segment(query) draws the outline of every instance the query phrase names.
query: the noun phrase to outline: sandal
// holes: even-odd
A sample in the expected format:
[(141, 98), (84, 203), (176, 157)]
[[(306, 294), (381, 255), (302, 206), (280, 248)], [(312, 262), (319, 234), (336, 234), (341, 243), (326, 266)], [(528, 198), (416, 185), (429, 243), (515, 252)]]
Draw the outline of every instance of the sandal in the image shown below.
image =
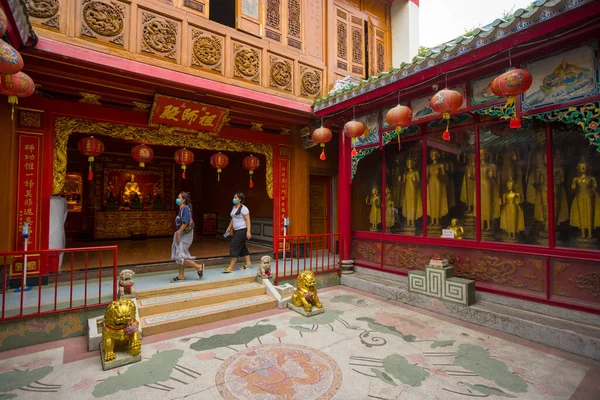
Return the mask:
[(224, 268), (223, 271), (223, 273), (232, 273), (233, 271), (233, 270), (228, 268)]
[(200, 264), (202, 265), (202, 270), (197, 271), (197, 272), (199, 279), (202, 279), (203, 278), (203, 274), (205, 266), (204, 264)]
[(245, 265), (237, 267), (240, 269), (238, 270), (245, 270), (247, 267)]
[(181, 282), (185, 281), (185, 279), (181, 279), (177, 276), (171, 280), (170, 283), (174, 283)]

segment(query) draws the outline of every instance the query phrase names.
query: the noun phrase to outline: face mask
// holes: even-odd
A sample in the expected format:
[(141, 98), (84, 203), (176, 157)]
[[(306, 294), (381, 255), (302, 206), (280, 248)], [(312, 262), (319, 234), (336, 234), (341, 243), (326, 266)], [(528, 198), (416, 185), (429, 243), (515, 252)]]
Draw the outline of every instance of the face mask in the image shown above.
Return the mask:
[(178, 206), (181, 205), (181, 201), (178, 197), (176, 200), (176, 203)]
[(234, 205), (237, 205), (239, 201), (238, 200), (234, 198), (233, 200), (232, 200)]

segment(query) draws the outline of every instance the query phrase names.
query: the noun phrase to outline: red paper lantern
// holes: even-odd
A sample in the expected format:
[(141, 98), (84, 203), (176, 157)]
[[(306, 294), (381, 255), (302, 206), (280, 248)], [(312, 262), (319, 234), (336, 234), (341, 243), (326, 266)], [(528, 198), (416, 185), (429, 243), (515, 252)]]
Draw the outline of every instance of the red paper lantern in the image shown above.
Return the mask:
[(131, 152), (132, 156), (135, 160), (139, 162), (139, 167), (145, 167), (145, 163), (152, 161), (154, 154), (153, 150), (149, 147), (144, 144), (141, 144), (134, 147)]
[(401, 105), (397, 105), (397, 106), (389, 110), (386, 115), (386, 121), (390, 126), (394, 128), (397, 135), (398, 143), (398, 147), (400, 151), (400, 134), (403, 128), (411, 124), (412, 116), (412, 111), (409, 107)]
[(344, 132), (345, 136), (351, 138), (353, 146), (351, 157), (357, 156), (357, 152), (355, 146), (356, 138), (364, 134), (366, 127), (363, 123), (355, 120), (351, 120), (346, 123), (344, 127)]
[(326, 160), (325, 149), (325, 144), (331, 141), (332, 137), (332, 131), (324, 126), (322, 126), (314, 131), (312, 135), (312, 140), (317, 143), (319, 143), (322, 150), (320, 157), (321, 160)]
[(443, 114), (443, 120), (447, 120), (447, 125), (446, 130), (443, 135), (443, 140), (450, 140), (449, 129), (450, 117), (450, 113), (458, 110), (462, 106), (463, 100), (462, 94), (456, 91), (447, 89), (444, 89), (437, 92), (430, 100), (430, 105), (433, 110)]
[(251, 188), (255, 185), (253, 185), (252, 177), (255, 170), (259, 168), (260, 164), (260, 160), (256, 157), (252, 155), (245, 157), (243, 161), (243, 167), (247, 170), (249, 171), (249, 175), (250, 179), (249, 187)]
[(18, 104), (18, 98), (21, 97), (21, 98), (31, 96), (35, 91), (35, 86), (32, 79), (29, 76), (22, 72), (11, 75), (0, 75), (0, 94), (8, 95), (8, 101), (12, 106), (11, 120), (14, 115), (14, 108), (15, 104)]
[(8, 25), (8, 20), (2, 8), (0, 8), (0, 36), (3, 36), (6, 32)]
[[(521, 69), (512, 69), (500, 75), (494, 79), (490, 85), (490, 89), (496, 96), (507, 97), (507, 105), (513, 105), (517, 96), (527, 91), (530, 87), (532, 83), (532, 76), (527, 70)], [(510, 122), (510, 128), (520, 128), (521, 124), (515, 108), (515, 113)]]
[[(12, 75), (17, 73), (21, 71), (24, 65), (23, 59), (19, 53), (10, 45), (4, 41), (0, 40), (0, 75)], [(2, 24), (0, 21), (0, 25)]]
[(220, 152), (217, 153), (212, 155), (210, 159), (210, 163), (213, 168), (217, 169), (218, 177), (218, 181), (220, 181), (220, 174), (224, 168), (228, 166), (229, 161), (228, 157)]
[(103, 154), (104, 150), (104, 144), (100, 140), (90, 136), (81, 139), (78, 143), (78, 148), (81, 154), (88, 157), (89, 167), (88, 180), (93, 180), (93, 163), (95, 158)]
[(191, 165), (194, 161), (194, 155), (192, 151), (183, 148), (176, 151), (174, 157), (175, 162), (179, 165), (181, 165), (181, 169), (183, 170), (182, 175), (183, 180), (186, 178), (185, 173), (187, 165)]

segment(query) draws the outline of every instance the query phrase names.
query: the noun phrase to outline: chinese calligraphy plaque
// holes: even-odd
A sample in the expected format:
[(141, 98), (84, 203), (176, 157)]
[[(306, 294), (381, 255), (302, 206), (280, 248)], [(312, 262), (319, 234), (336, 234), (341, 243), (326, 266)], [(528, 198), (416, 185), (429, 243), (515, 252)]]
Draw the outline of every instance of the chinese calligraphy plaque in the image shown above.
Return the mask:
[(222, 128), (230, 110), (201, 103), (165, 96), (156, 94), (150, 117), (149, 125), (153, 126), (164, 125), (172, 126), (184, 131), (200, 131), (218, 134)]

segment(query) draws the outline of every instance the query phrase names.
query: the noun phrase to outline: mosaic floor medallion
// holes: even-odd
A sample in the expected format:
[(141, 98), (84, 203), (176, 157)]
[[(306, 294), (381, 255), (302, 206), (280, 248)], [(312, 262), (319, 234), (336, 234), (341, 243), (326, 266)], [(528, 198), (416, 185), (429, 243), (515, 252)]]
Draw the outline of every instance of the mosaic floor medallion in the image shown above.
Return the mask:
[(338, 365), (332, 358), (320, 351), (309, 347), (292, 344), (274, 344), (253, 347), (240, 352), (231, 357), (222, 364), (216, 374), (216, 384), (221, 395), (225, 400), (258, 399), (270, 400), (279, 399), (300, 399), (304, 400), (319, 399), (331, 399), (338, 391), (342, 382), (342, 373)]

